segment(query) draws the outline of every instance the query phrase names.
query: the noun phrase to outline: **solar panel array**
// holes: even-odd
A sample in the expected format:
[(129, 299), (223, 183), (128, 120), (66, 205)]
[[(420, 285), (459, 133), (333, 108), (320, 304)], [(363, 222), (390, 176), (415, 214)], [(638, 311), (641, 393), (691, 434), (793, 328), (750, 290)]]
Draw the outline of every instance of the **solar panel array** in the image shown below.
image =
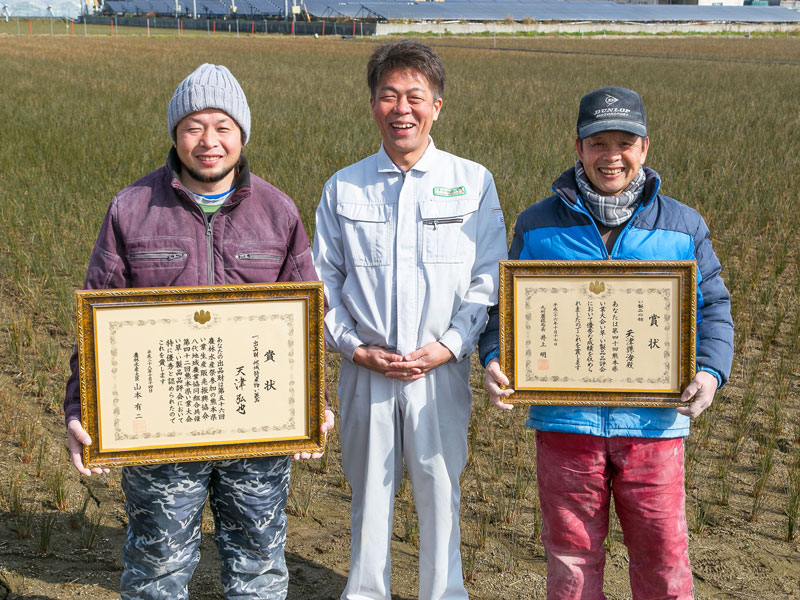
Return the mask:
[(275, 16), (282, 15), (284, 6), (282, 1), (280, 4), (271, 0), (237, 0), (236, 2), (238, 15), (239, 14)]
[[(106, 7), (116, 14), (144, 14), (151, 13), (175, 15), (176, 11), (174, 0), (106, 0)], [(283, 14), (283, 6), (271, 0), (237, 0), (236, 5), (237, 9), (236, 13), (240, 15), (256, 15), (268, 17), (279, 16)], [(230, 1), (216, 0), (195, 0), (198, 15), (227, 15), (231, 13)], [(178, 0), (178, 13), (183, 15), (192, 14), (192, 0)]]
[(781, 7), (746, 6), (646, 5), (620, 4), (608, 1), (528, 0), (447, 0), (443, 2), (388, 1), (368, 2), (333, 2), (329, 0), (306, 0), (305, 4), (311, 14), (320, 17), (340, 16), (350, 18), (404, 19), (420, 21), (445, 20), (488, 21), (532, 19), (538, 21), (612, 21), (616, 22), (683, 21), (789, 22), (800, 22), (800, 13)]
[[(343, 1), (331, 0), (305, 0), (304, 4), (309, 14), (320, 19), (336, 18), (421, 21), (483, 21), (522, 20), (571, 22), (582, 21), (628, 22), (685, 22), (800, 23), (800, 12), (777, 6), (718, 6), (635, 4), (620, 4), (607, 0), (448, 0), (442, 2), (420, 2), (412, 0)], [(106, 0), (106, 7), (116, 14), (137, 14), (154, 13), (168, 15), (175, 15), (175, 0)], [(79, 7), (68, 0), (63, 4), (46, 0), (4, 0), (12, 16), (24, 14), (44, 14), (46, 5), (52, 2), (55, 14), (77, 14)], [(272, 17), (282, 16), (284, 12), (284, 0), (236, 0), (239, 15)], [(230, 15), (230, 0), (196, 0), (198, 15)], [(188, 15), (192, 9), (192, 0), (178, 0), (179, 14)]]
[(202, 15), (207, 14), (214, 15), (227, 14), (229, 8), (227, 4), (219, 0), (197, 0), (197, 6), (198, 14)]
[[(106, 7), (114, 13), (121, 14), (145, 14), (152, 13), (168, 15), (176, 15), (175, 0), (106, 0)], [(275, 16), (281, 13), (270, 0), (238, 0), (237, 7), (237, 14)], [(198, 15), (202, 16), (209, 15), (228, 15), (231, 11), (230, 3), (220, 0), (194, 0)], [(177, 12), (181, 15), (190, 15), (193, 9), (193, 0), (178, 0)]]

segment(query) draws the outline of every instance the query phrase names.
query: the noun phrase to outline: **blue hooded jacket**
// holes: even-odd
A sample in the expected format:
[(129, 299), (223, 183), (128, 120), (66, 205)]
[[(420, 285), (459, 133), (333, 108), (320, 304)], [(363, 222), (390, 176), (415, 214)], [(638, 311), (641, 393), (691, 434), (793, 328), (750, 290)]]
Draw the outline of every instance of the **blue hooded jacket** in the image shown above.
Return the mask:
[[(584, 206), (575, 181), (574, 167), (566, 171), (552, 184), (555, 194), (531, 206), (520, 214), (516, 222), (509, 256), (510, 260), (696, 260), (698, 270), (697, 309), (697, 369), (713, 373), (722, 387), (729, 377), (733, 355), (733, 324), (730, 312), (730, 296), (720, 275), (721, 265), (711, 246), (708, 227), (697, 211), (669, 197), (659, 194), (660, 178), (654, 170), (644, 167), (646, 178), (643, 200), (616, 240), (610, 254), (593, 219)], [(689, 432), (689, 419), (670, 408), (555, 406), (531, 406), (527, 426), (544, 431), (579, 433), (608, 437), (614, 436), (656, 438), (685, 437)], [(490, 321), (479, 342), (480, 357), (484, 365), (498, 354), (499, 311), (495, 306), (490, 312)]]

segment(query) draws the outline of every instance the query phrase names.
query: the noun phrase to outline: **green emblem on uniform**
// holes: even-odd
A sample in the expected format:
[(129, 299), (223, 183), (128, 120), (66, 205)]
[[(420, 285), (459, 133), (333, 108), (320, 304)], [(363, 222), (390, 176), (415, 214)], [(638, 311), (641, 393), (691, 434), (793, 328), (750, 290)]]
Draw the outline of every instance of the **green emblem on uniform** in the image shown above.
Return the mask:
[(433, 187), (433, 195), (443, 197), (448, 197), (461, 196), (466, 194), (466, 188), (463, 186), (453, 188), (437, 187)]

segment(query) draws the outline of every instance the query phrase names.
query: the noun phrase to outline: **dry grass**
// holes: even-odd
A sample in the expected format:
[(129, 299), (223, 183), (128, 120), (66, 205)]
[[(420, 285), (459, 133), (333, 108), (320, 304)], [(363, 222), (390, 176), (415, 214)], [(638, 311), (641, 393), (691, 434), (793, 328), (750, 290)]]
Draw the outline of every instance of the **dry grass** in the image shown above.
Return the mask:
[[(593, 40), (542, 38), (498, 40), (499, 44), (540, 52), (490, 51), (488, 40), (447, 40), (439, 46), (449, 77), (442, 114), (433, 132), (438, 147), (483, 163), (494, 173), (508, 224), (530, 203), (545, 196), (553, 179), (574, 161), (574, 122), (578, 98), (589, 89), (615, 83), (640, 90), (647, 105), (652, 143), (648, 161), (663, 177), (663, 191), (697, 208), (706, 217), (733, 299), (737, 351), (733, 377), (687, 442), (687, 504), (693, 535), (702, 540), (723, 540), (729, 529), (772, 552), (795, 553), (800, 486), (800, 376), (796, 360), (800, 344), (800, 212), (796, 208), (798, 172), (796, 95), (799, 65), (799, 39)], [(84, 493), (63, 455), (59, 409), (73, 337), (72, 290), (81, 287), (89, 254), (107, 204), (116, 191), (163, 163), (169, 144), (165, 129), (165, 106), (176, 84), (202, 61), (228, 64), (247, 92), (253, 115), (253, 136), (246, 150), (254, 171), (294, 197), (310, 235), (314, 232), (313, 214), (323, 182), (337, 169), (375, 151), (380, 140), (368, 112), (364, 68), (373, 43), (290, 39), (59, 38), (0, 36), (4, 134), (0, 154), (0, 343), (4, 348), (0, 386), (0, 442), (9, 459), (0, 478), (0, 510), (33, 548), (55, 547), (65, 539), (76, 548), (95, 546), (103, 512), (83, 511), (74, 536), (63, 523), (75, 514), (51, 515), (82, 506)], [(525, 577), (534, 582), (526, 593), (542, 591), (543, 556), (536, 496), (533, 434), (524, 428), (522, 410), (503, 415), (487, 407), (478, 368), (472, 379), (476, 397), (470, 431), (470, 459), (463, 477), (463, 527), (465, 574), (473, 591), (496, 588), (512, 598), (516, 592), (502, 583)], [(333, 435), (327, 463), (297, 467), (292, 508), (301, 519), (318, 517), (315, 504), (347, 492)], [(412, 545), (418, 540), (409, 491), (402, 490), (396, 512), (398, 538)], [(709, 593), (737, 591), (737, 584), (706, 566), (700, 544), (695, 565)], [(109, 493), (105, 513), (119, 513), (119, 494), (114, 476), (97, 484)], [(621, 531), (615, 529), (608, 544), (612, 565), (621, 552)], [(778, 597), (779, 583), (754, 582), (747, 593), (764, 589)], [(622, 582), (611, 591), (616, 598), (629, 593)], [(329, 359), (329, 379), (335, 381), (336, 359)]]

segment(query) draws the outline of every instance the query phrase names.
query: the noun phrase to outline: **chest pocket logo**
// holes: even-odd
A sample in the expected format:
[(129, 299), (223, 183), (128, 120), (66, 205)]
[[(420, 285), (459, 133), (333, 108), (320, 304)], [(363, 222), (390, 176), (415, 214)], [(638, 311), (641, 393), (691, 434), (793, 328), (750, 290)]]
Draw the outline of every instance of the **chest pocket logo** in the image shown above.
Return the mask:
[(383, 204), (366, 204), (338, 203), (337, 208), (337, 214), (341, 217), (343, 244), (354, 265), (360, 267), (371, 267), (391, 264), (393, 253), (393, 205)]
[(422, 224), (423, 250), (423, 263), (462, 263), (474, 256), (477, 224), (473, 214), (477, 211), (480, 199), (466, 197), (450, 200), (432, 199), (419, 204)]

